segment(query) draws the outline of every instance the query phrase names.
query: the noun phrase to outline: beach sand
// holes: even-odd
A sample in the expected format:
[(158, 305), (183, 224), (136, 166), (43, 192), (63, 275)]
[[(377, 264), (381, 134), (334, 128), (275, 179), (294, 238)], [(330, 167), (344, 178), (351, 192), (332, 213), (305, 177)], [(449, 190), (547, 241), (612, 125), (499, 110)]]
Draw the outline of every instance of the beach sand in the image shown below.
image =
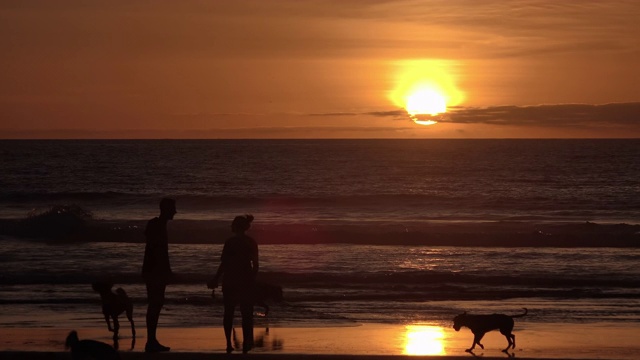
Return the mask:
[[(367, 323), (335, 327), (272, 327), (267, 334), (264, 328), (255, 328), (256, 347), (249, 356), (264, 359), (396, 359), (422, 355), (431, 358), (443, 357), (449, 359), (477, 357), (501, 359), (510, 357), (538, 359), (636, 359), (640, 357), (639, 328), (637, 324), (603, 323), (540, 324), (528, 323), (516, 327), (517, 344), (516, 349), (506, 354), (500, 350), (507, 346), (505, 338), (496, 331), (488, 333), (483, 340), (484, 350), (477, 348), (473, 355), (463, 351), (471, 345), (473, 335), (466, 327), (457, 333), (453, 329), (425, 324), (408, 325)], [(182, 328), (160, 328), (158, 332), (159, 340), (172, 348), (171, 352), (150, 357), (143, 352), (145, 343), (144, 328), (140, 328), (140, 334), (134, 343), (127, 330), (123, 332), (118, 346), (123, 359), (204, 359), (229, 358), (224, 352), (225, 344), (222, 327)], [(71, 329), (61, 328), (0, 328), (0, 359), (63, 359), (70, 358), (64, 347), (64, 340)], [(110, 335), (103, 327), (76, 328), (81, 339), (91, 339), (112, 343)], [(237, 335), (241, 339), (241, 329)]]

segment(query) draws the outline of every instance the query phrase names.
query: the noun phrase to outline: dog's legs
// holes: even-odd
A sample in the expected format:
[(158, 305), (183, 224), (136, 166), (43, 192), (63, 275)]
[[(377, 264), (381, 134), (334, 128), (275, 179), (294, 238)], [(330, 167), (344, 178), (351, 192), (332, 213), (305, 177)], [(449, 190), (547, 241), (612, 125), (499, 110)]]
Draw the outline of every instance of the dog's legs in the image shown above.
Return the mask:
[(501, 332), (506, 338), (508, 342), (508, 344), (507, 348), (503, 350), (505, 352), (511, 348), (515, 349), (515, 335), (511, 333), (501, 331)]
[(470, 351), (474, 349), (476, 344), (482, 348), (483, 350), (484, 348), (484, 347), (480, 342), (485, 334), (483, 333), (474, 333), (474, 340), (472, 346), (468, 351)]
[(477, 337), (474, 333), (474, 337), (472, 345), (470, 348), (465, 350), (467, 352), (472, 352), (472, 351), (475, 347), (476, 342), (477, 338)]
[(107, 312), (103, 313), (104, 317), (108, 327), (108, 331), (113, 332), (113, 329), (110, 322), (109, 315), (110, 314), (106, 313)]
[(117, 316), (112, 316), (114, 332), (114, 338), (115, 340), (118, 336), (119, 332), (119, 322), (117, 318)]
[(126, 311), (126, 315), (131, 325), (132, 337), (134, 337), (134, 339), (136, 335), (135, 328), (133, 318), (133, 308), (131, 304), (127, 307)]
[(475, 337), (471, 347), (470, 348), (465, 350), (467, 352), (472, 352), (475, 347)]

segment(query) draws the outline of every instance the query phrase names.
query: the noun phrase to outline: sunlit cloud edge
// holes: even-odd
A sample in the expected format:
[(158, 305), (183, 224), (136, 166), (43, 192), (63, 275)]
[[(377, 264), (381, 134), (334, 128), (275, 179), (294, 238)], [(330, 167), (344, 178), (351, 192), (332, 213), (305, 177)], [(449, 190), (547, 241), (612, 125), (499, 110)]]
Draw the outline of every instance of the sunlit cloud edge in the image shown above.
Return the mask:
[[(436, 115), (437, 119), (430, 119), (442, 123), (465, 124), (481, 124), (519, 126), (569, 127), (573, 126), (590, 127), (625, 126), (636, 125), (640, 123), (640, 102), (627, 102), (623, 103), (591, 104), (572, 103), (568, 104), (551, 104), (520, 106), (465, 107), (457, 106), (449, 108), (447, 113)], [(404, 108), (395, 110), (355, 113), (339, 113), (309, 114), (313, 116), (351, 116), (364, 115), (380, 117), (387, 117), (397, 120), (412, 121)], [(420, 120), (430, 120), (429, 115), (424, 115), (428, 117)]]

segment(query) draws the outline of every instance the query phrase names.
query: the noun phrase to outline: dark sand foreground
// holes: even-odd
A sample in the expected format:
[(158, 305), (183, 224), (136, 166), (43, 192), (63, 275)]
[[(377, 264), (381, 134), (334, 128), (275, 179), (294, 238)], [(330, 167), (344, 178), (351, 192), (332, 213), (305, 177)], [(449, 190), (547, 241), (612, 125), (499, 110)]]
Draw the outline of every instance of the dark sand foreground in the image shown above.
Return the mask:
[[(507, 354), (500, 350), (507, 346), (505, 338), (496, 331), (488, 333), (483, 340), (484, 350), (478, 348), (473, 355), (464, 351), (472, 343), (472, 334), (466, 327), (457, 333), (452, 329), (429, 325), (364, 324), (340, 327), (283, 327), (271, 328), (268, 334), (264, 329), (256, 329), (256, 349), (247, 356), (258, 359), (349, 359), (380, 360), (425, 357), (432, 359), (467, 359), (475, 357), (502, 359), (512, 357), (522, 359), (640, 359), (640, 325), (632, 323), (627, 325), (618, 323), (562, 324), (547, 324), (525, 323), (516, 325), (517, 347)], [(134, 343), (127, 330), (123, 332), (119, 344), (122, 359), (228, 359), (230, 355), (224, 354), (225, 344), (222, 327), (201, 328), (160, 328), (159, 335), (160, 340), (173, 348), (170, 353), (149, 355), (143, 352), (145, 342), (144, 327)], [(64, 351), (64, 340), (71, 329), (55, 328), (0, 328), (0, 359), (70, 359), (69, 353)], [(93, 339), (112, 344), (110, 336), (105, 328), (76, 328), (81, 339)], [(239, 353), (235, 353), (230, 357), (246, 357)]]

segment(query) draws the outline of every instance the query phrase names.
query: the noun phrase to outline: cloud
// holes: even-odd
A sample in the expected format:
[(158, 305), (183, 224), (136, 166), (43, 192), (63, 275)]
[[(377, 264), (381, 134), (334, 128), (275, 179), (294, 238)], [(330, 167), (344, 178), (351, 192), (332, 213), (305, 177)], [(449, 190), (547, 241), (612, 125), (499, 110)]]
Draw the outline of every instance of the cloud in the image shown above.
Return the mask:
[[(563, 127), (617, 127), (636, 126), (640, 125), (640, 102), (633, 102), (629, 103), (616, 103), (595, 105), (581, 104), (567, 104), (524, 106), (497, 106), (482, 108), (456, 107), (449, 108), (446, 114), (434, 116), (419, 115), (419, 119), (434, 119), (441, 123), (466, 124), (480, 124), (514, 126)], [(400, 109), (396, 110), (355, 113), (339, 113), (309, 114), (313, 116), (368, 116), (386, 117), (410, 121), (409, 117), (405, 110)]]
[(365, 112), (343, 112), (321, 113), (314, 113), (308, 114), (308, 116), (317, 117), (344, 117), (363, 116), (388, 117), (392, 117), (398, 120), (403, 120), (407, 118), (407, 112), (401, 108), (396, 110), (383, 111)]
[(441, 122), (464, 124), (481, 124), (521, 126), (566, 127), (595, 127), (618, 126), (637, 126), (640, 122), (640, 101), (631, 103), (616, 103), (596, 105), (580, 104), (569, 104), (526, 106), (498, 106), (483, 108), (463, 108), (453, 109)]
[(246, 139), (250, 138), (261, 139), (289, 138), (298, 139), (331, 138), (400, 138), (411, 137), (414, 127), (406, 127), (334, 126), (314, 127), (292, 126), (271, 126), (246, 128), (241, 127), (233, 128), (201, 129), (130, 129), (108, 130), (73, 129), (35, 130), (12, 130), (0, 129), (0, 139)]

